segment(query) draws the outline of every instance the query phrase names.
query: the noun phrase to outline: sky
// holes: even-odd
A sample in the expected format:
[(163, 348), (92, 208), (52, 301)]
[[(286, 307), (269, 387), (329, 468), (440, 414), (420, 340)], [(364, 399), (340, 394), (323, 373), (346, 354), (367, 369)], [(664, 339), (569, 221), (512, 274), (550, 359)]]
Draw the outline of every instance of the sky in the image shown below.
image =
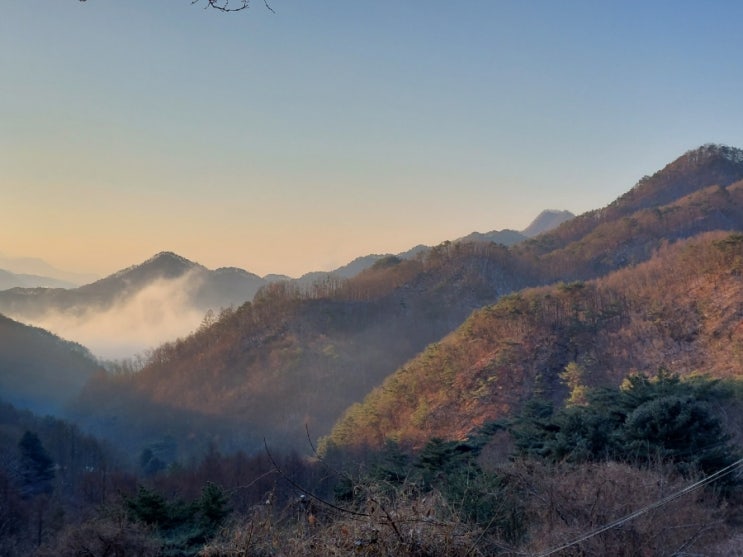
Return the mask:
[(38, 257), (61, 269), (103, 276), (140, 262), (161, 251), (172, 251), (211, 268), (233, 265), (258, 274), (279, 273), (297, 276), (313, 270), (330, 270), (368, 253), (398, 253), (419, 244), (433, 245), (478, 231), (525, 228), (543, 209), (566, 209), (578, 214), (605, 205), (688, 150), (709, 142), (743, 147), (743, 32), (743, 2), (596, 1), (269, 0), (273, 13), (257, 0), (246, 10), (228, 15), (185, 0), (27, 0), (3, 5), (0, 32), (0, 253), (9, 257)]

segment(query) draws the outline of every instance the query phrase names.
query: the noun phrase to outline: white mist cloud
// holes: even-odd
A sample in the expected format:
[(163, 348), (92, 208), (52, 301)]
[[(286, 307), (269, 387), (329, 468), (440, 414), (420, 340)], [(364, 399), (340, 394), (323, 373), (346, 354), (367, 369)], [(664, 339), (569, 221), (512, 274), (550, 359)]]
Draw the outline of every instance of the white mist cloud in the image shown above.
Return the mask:
[(104, 359), (118, 359), (131, 357), (161, 344), (189, 334), (199, 327), (206, 311), (194, 307), (191, 302), (191, 294), (198, 287), (200, 279), (191, 272), (176, 279), (158, 279), (130, 297), (118, 301), (112, 306), (104, 310), (92, 308), (78, 308), (75, 314), (51, 310), (42, 317), (31, 320), (20, 316), (10, 316), (20, 321), (46, 329), (63, 338), (77, 342), (88, 348), (97, 356)]

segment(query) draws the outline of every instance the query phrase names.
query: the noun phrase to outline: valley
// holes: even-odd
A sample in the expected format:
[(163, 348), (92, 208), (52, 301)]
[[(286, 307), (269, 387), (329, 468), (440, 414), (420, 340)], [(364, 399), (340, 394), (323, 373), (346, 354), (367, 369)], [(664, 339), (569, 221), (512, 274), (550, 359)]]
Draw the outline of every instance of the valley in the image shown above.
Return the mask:
[[(336, 271), (299, 277), (259, 276), (235, 267), (211, 270), (169, 251), (82, 287), (13, 287), (0, 292), (0, 383), (3, 405), (1, 484), (12, 506), (0, 511), (0, 534), (21, 548), (32, 545), (29, 526), (34, 520), (39, 539), (74, 547), (74, 533), (125, 540), (141, 555), (159, 553), (146, 525), (179, 555), (231, 555), (242, 542), (270, 554), (269, 520), (258, 521), (257, 501), (273, 497), (290, 513), (326, 527), (316, 553), (358, 547), (370, 554), (398, 554), (467, 555), (482, 541), (482, 554), (540, 554), (587, 529), (631, 513), (618, 493), (635, 485), (668, 482), (668, 493), (740, 461), (743, 383), (743, 150), (707, 144), (679, 156), (605, 207), (577, 215), (548, 210), (528, 230), (479, 233), (406, 253), (362, 256)], [(673, 535), (640, 521), (633, 546), (621, 531), (599, 538), (619, 556), (618, 547), (650, 547), (659, 555), (665, 543), (696, 545), (720, 555), (734, 547), (741, 504), (736, 479), (673, 509)], [(125, 494), (118, 504), (132, 529), (119, 531), (111, 517), (70, 525), (65, 538), (57, 538), (51, 508), (70, 513), (83, 508), (91, 517), (115, 490)], [(698, 425), (721, 452), (703, 466), (668, 443), (701, 443), (688, 424)], [(255, 538), (246, 542), (237, 526), (215, 535), (229, 513), (253, 519)], [(311, 538), (309, 523), (299, 521), (280, 541), (290, 545)], [(415, 522), (434, 516), (438, 529), (401, 530), (402, 516)], [(662, 495), (643, 493), (632, 498), (634, 506), (650, 505)], [(614, 509), (604, 515), (583, 517), (584, 505)], [(619, 416), (610, 430), (595, 425), (608, 416)], [(622, 453), (632, 443), (657, 453)], [(549, 493), (555, 506), (540, 508), (537, 499)], [(577, 481), (596, 489), (595, 497), (574, 487)], [(652, 427), (669, 427), (669, 437), (653, 436)], [(363, 519), (353, 526), (342, 521), (350, 515)], [(277, 529), (290, 519), (273, 515)], [(681, 526), (695, 520), (699, 531)]]

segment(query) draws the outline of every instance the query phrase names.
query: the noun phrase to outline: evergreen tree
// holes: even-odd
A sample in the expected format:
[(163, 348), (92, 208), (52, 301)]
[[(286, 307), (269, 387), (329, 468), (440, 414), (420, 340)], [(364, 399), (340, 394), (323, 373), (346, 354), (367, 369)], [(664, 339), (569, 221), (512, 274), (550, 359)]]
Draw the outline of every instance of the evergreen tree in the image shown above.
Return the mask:
[(656, 457), (676, 463), (678, 469), (683, 472), (698, 469), (707, 474), (712, 473), (735, 461), (734, 451), (728, 444), (730, 437), (726, 435), (719, 420), (712, 414), (710, 406), (705, 402), (689, 396), (683, 397), (670, 395), (651, 400), (641, 405), (630, 414), (622, 428), (618, 432), (618, 437), (625, 446), (626, 455), (630, 459), (634, 457), (645, 463)]
[(201, 526), (204, 532), (205, 537), (209, 537), (214, 534), (227, 516), (231, 512), (228, 505), (228, 497), (222, 488), (212, 482), (208, 482), (202, 489), (201, 496), (196, 505), (198, 507), (201, 517)]
[(132, 498), (125, 498), (124, 503), (126, 509), (133, 520), (148, 525), (159, 527), (167, 526), (169, 519), (169, 506), (163, 496), (156, 492), (140, 486), (137, 496)]
[(228, 506), (228, 497), (221, 487), (209, 482), (203, 488), (199, 499), (189, 502), (178, 500), (169, 501), (156, 491), (141, 487), (135, 497), (125, 498), (124, 503), (130, 517), (133, 521), (143, 523), (154, 528), (163, 544), (163, 555), (168, 556), (189, 557), (197, 555), (203, 546), (217, 531), (231, 511)]
[(672, 463), (683, 474), (699, 471), (709, 475), (738, 459), (737, 449), (732, 445), (719, 417), (713, 410), (712, 401), (718, 402), (730, 394), (716, 381), (701, 378), (685, 381), (663, 369), (654, 379), (640, 374), (628, 377), (619, 389), (599, 389), (587, 392), (584, 406), (568, 405), (553, 413), (539, 400), (532, 401), (510, 427), (517, 449), (523, 454), (545, 457), (555, 461), (584, 462), (611, 459), (642, 465), (658, 460)]
[(53, 480), (55, 476), (54, 462), (42, 444), (37, 434), (26, 430), (19, 443), (21, 492), (24, 498), (44, 493), (50, 493), (53, 489)]

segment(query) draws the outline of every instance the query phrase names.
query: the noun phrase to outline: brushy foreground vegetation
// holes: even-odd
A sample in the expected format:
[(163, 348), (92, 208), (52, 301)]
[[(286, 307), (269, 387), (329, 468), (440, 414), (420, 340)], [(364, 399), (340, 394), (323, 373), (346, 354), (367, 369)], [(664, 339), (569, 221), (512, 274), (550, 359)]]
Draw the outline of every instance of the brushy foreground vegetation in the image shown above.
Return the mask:
[(73, 557), (141, 556), (204, 557), (332, 555), (401, 556), (558, 555), (741, 555), (740, 440), (736, 438), (743, 400), (739, 383), (698, 377), (683, 380), (663, 370), (654, 378), (634, 374), (619, 388), (584, 389), (560, 408), (536, 396), (518, 416), (486, 425), (463, 441), (432, 440), (417, 451), (389, 442), (381, 449), (351, 452), (332, 449), (312, 460), (266, 452), (257, 456), (221, 455), (214, 449), (199, 463), (153, 471), (139, 478), (120, 472), (86, 477), (88, 500), (65, 494), (61, 470), (54, 470), (42, 436), (26, 431), (17, 448), (16, 476), (4, 471), (0, 531), (0, 556), (13, 557), (23, 555)]
[[(297, 515), (268, 516), (259, 511), (242, 519), (227, 529), (199, 554), (207, 557), (287, 555), (450, 556), (490, 555), (544, 555), (595, 530), (599, 526), (625, 516), (687, 485), (683, 479), (662, 469), (640, 469), (617, 463), (570, 465), (550, 465), (534, 460), (521, 460), (495, 470), (504, 486), (481, 492), (482, 485), (472, 485), (473, 492), (454, 500), (437, 489), (423, 493), (408, 485), (392, 491), (383, 485), (363, 486), (364, 502), (339, 515), (317, 515), (308, 512)], [(671, 555), (686, 549), (705, 549), (708, 555), (730, 555), (735, 543), (729, 523), (735, 516), (714, 492), (701, 492), (669, 503), (618, 527), (596, 535), (556, 553), (563, 555)], [(479, 523), (467, 519), (472, 512), (468, 495), (479, 501), (485, 496), (492, 513), (488, 521)]]

